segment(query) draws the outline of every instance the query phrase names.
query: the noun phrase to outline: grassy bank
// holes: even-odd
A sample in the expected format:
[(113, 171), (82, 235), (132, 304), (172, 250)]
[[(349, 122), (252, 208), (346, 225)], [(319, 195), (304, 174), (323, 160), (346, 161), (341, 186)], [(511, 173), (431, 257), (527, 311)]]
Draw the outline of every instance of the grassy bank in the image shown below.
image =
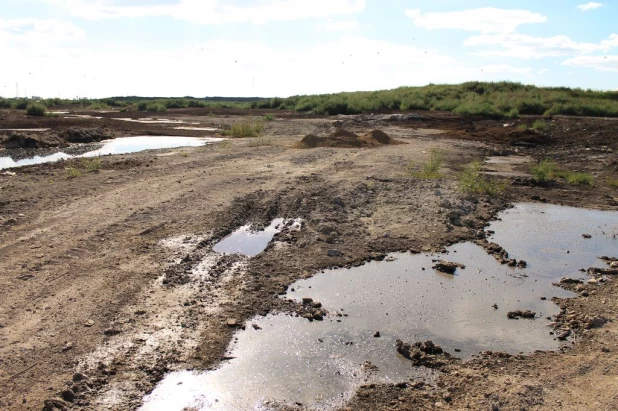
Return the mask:
[(402, 87), (391, 90), (296, 96), (285, 98), (238, 98), (210, 97), (201, 99), (192, 97), (170, 98), (117, 97), (94, 100), (85, 99), (71, 100), (51, 99), (0, 99), (0, 108), (25, 109), (34, 100), (50, 108), (58, 106), (97, 107), (111, 107), (142, 111), (163, 111), (170, 109), (194, 107), (220, 109), (232, 108), (239, 109), (283, 109), (309, 113), (328, 115), (368, 113), (373, 112), (423, 110), (449, 111), (457, 114), (515, 118), (521, 115), (572, 115), (618, 117), (618, 92), (575, 89), (560, 87), (547, 88), (511, 82), (468, 82), (456, 85), (429, 85), (421, 87)]

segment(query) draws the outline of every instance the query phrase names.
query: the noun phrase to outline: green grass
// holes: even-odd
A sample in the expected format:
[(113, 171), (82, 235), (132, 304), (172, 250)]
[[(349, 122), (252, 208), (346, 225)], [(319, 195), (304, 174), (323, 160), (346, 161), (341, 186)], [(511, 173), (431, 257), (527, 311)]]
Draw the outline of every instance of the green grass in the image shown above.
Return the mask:
[(528, 128), (529, 127), (525, 124), (519, 124), (517, 127), (517, 129), (522, 130), (527, 130)]
[(575, 172), (569, 171), (559, 172), (559, 176), (564, 178), (567, 184), (572, 185), (581, 185), (592, 186), (594, 183), (594, 178), (591, 174), (587, 173)]
[(446, 152), (442, 150), (438, 149), (432, 149), (430, 153), (429, 159), (418, 167), (412, 162), (408, 163), (407, 170), (408, 174), (418, 178), (429, 179), (437, 179), (442, 177), (439, 171), (442, 166), (446, 156)]
[(547, 130), (549, 126), (549, 124), (544, 120), (538, 120), (533, 123), (532, 128), (533, 129), (536, 131), (540, 131), (542, 132)]
[(608, 184), (611, 188), (618, 189), (618, 179), (611, 179), (607, 181)]
[(226, 130), (222, 130), (221, 134), (225, 136), (231, 136), (237, 138), (255, 137), (262, 133), (264, 129), (264, 123), (261, 121), (252, 122), (246, 121), (236, 123), (232, 124), (230, 129)]
[(548, 182), (555, 181), (557, 176), (556, 171), (557, 167), (556, 163), (551, 160), (543, 160), (538, 163), (531, 166), (530, 171), (533, 175), (535, 180), (539, 182)]
[(480, 169), (482, 165), (480, 161), (476, 161), (466, 166), (459, 176), (459, 184), (460, 188), (464, 193), (473, 194), (480, 194), (492, 196), (496, 196), (502, 194), (506, 189), (506, 184), (502, 182), (483, 174)]
[(82, 168), (88, 173), (98, 172), (101, 168), (102, 164), (101, 158), (99, 157), (96, 157), (92, 158), (82, 158), (80, 161)]
[(271, 114), (267, 114), (264, 116), (264, 120), (267, 121), (274, 121), (275, 117)]
[(26, 112), (27, 115), (32, 116), (46, 116), (47, 112), (47, 107), (40, 103), (38, 103), (34, 102), (36, 103), (31, 103), (27, 105)]
[(76, 178), (82, 176), (82, 174), (83, 174), (81, 170), (75, 167), (69, 167), (67, 168), (66, 169), (68, 178)]

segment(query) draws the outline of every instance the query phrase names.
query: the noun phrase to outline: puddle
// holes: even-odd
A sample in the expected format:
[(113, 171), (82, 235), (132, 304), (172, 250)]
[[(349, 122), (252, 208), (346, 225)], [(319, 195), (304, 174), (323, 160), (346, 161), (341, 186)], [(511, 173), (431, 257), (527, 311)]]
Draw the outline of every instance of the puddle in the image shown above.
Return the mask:
[[(216, 370), (207, 373), (177, 372), (169, 374), (144, 401), (143, 410), (226, 409), (268, 409), (267, 400), (297, 402), (316, 409), (333, 408), (343, 404), (361, 384), (368, 382), (398, 382), (421, 375), (431, 376), (428, 369), (415, 368), (395, 351), (395, 339), (413, 342), (431, 339), (453, 354), (465, 359), (480, 351), (488, 350), (514, 353), (556, 349), (560, 346), (549, 333), (547, 317), (558, 313), (558, 306), (540, 297), (573, 296), (570, 292), (551, 285), (564, 276), (582, 277), (579, 268), (602, 264), (596, 257), (605, 254), (613, 255), (618, 247), (618, 213), (594, 211), (547, 205), (522, 204), (500, 214), (502, 220), (492, 223), (489, 229), (497, 232), (491, 238), (508, 250), (512, 257), (527, 260), (528, 268), (520, 269), (503, 266), (477, 246), (468, 242), (448, 247), (449, 254), (431, 255), (391, 254), (393, 261), (372, 262), (349, 270), (329, 270), (293, 284), (285, 297), (300, 300), (305, 296), (320, 302), (331, 313), (322, 321), (310, 322), (303, 318), (277, 315), (256, 318), (238, 333), (226, 356), (232, 358)], [(454, 275), (438, 273), (431, 268), (433, 259), (439, 258), (464, 264)], [(537, 312), (537, 320), (507, 320), (507, 311), (525, 308)], [(368, 360), (379, 369), (369, 374), (362, 365)], [(581, 238), (583, 233), (592, 235), (590, 239)], [(348, 314), (338, 318), (336, 312)], [(381, 338), (372, 337), (377, 330)]]
[(103, 118), (99, 116), (85, 115), (72, 114), (64, 116), (63, 117), (63, 118), (68, 119), (72, 118), (83, 119), (101, 119)]
[(218, 129), (217, 128), (199, 127), (174, 127), (174, 129), (179, 130), (183, 130), (202, 131), (218, 131)]
[(138, 136), (113, 139), (99, 143), (75, 145), (61, 151), (34, 149), (8, 149), (1, 152), (9, 156), (0, 156), (0, 169), (19, 167), (29, 165), (53, 162), (63, 159), (79, 157), (94, 157), (102, 155), (119, 154), (127, 154), (146, 150), (185, 147), (197, 147), (222, 140), (218, 138), (201, 138), (166, 136), (157, 137), (151, 136)]
[(199, 122), (191, 122), (187, 123), (186, 121), (182, 120), (165, 119), (157, 118), (141, 118), (137, 119), (127, 118), (111, 118), (115, 120), (140, 123), (145, 124), (182, 124), (199, 125)]
[(48, 128), (32, 128), (26, 129), (14, 128), (12, 129), (0, 129), (0, 133), (2, 131), (7, 131), (26, 132), (45, 132), (51, 130)]
[(238, 253), (252, 257), (262, 252), (268, 245), (274, 235), (281, 231), (284, 225), (300, 225), (300, 220), (285, 220), (282, 218), (276, 218), (270, 224), (262, 230), (253, 230), (249, 224), (241, 227), (220, 241), (213, 247), (213, 252), (231, 254)]

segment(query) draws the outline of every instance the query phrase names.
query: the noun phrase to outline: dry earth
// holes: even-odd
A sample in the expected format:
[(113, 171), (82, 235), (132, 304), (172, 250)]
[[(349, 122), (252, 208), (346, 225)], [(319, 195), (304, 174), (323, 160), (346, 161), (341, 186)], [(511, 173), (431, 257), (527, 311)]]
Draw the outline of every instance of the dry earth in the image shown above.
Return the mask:
[[(304, 308), (277, 298), (289, 284), (327, 267), (350, 266), (399, 250), (437, 250), (453, 242), (480, 237), (484, 225), (500, 210), (517, 201), (538, 201), (608, 210), (618, 210), (618, 190), (610, 184), (618, 178), (618, 121), (586, 118), (554, 118), (547, 133), (524, 131), (500, 121), (432, 113), (388, 119), (381, 116), (302, 117), (285, 111), (267, 123), (263, 138), (237, 139), (198, 148), (155, 151), (103, 158), (100, 171), (69, 179), (65, 168), (78, 160), (0, 171), (0, 408), (9, 410), (72, 409), (136, 409), (142, 398), (169, 370), (217, 368), (235, 331), (248, 318), (276, 311), (302, 312)], [(444, 366), (436, 385), (363, 386), (348, 406), (352, 409), (618, 409), (617, 283), (612, 281), (601, 287), (580, 286), (578, 298), (558, 302), (566, 314), (605, 316), (609, 321), (601, 327), (583, 331), (574, 343), (560, 352), (508, 357), (494, 352), (476, 360)], [(65, 145), (66, 129), (104, 130), (106, 136), (139, 135), (217, 135), (215, 131), (177, 130), (178, 124), (147, 124), (115, 120), (135, 113), (89, 113), (103, 118), (25, 118), (20, 112), (0, 112), (0, 129), (49, 128), (46, 132), (19, 133), (29, 139), (11, 138), (41, 146)], [(286, 228), (266, 250), (256, 258), (214, 257), (210, 250), (214, 243), (244, 223), (265, 224), (275, 217), (303, 218), (302, 229)], [(293, 148), (307, 134), (324, 136), (341, 127), (361, 135), (377, 128), (406, 144), (369, 148)], [(497, 198), (461, 194), (456, 177), (466, 163), (488, 156), (501, 159), (487, 164), (486, 169), (508, 180), (508, 191)], [(558, 183), (539, 186), (528, 177), (528, 161), (550, 157), (571, 169), (595, 174), (595, 187), (570, 186)], [(248, 114), (231, 111), (177, 110), (157, 116), (192, 123), (191, 127), (223, 127)], [(422, 180), (406, 173), (408, 165), (424, 163), (436, 147), (448, 152), (442, 179)], [(453, 226), (446, 216), (452, 210), (464, 210), (464, 224)], [(198, 275), (203, 257), (215, 268), (208, 277)], [(0, 141), (7, 141), (14, 132), (0, 130)], [(530, 124), (536, 119), (526, 117), (516, 122)], [(328, 250), (341, 251), (329, 257)]]

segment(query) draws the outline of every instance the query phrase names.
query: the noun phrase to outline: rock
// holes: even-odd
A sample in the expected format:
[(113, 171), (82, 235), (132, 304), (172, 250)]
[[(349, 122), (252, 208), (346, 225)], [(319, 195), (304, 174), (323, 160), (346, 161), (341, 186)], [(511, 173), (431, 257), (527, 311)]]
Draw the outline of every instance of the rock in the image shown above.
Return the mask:
[(84, 323), (85, 328), (86, 327), (90, 327), (94, 326), (95, 323), (94, 320), (90, 319), (88, 320)]
[(590, 239), (593, 237), (589, 234), (582, 234), (582, 238), (586, 239)]
[(442, 348), (434, 344), (431, 340), (423, 342), (418, 342), (413, 345), (411, 345), (400, 340), (396, 340), (396, 350), (403, 356), (413, 362), (413, 366), (423, 366), (431, 368), (438, 368), (447, 365), (448, 363), (447, 359), (451, 358), (450, 354), (444, 352)]
[(258, 325), (254, 323), (253, 322), (252, 326), (254, 330), (261, 330), (262, 328)]
[(324, 317), (324, 316), (322, 311), (317, 311), (319, 312), (315, 312), (312, 317), (313, 319), (314, 320), (319, 321), (323, 321)]
[(311, 306), (314, 308), (318, 309), (322, 307), (322, 304), (319, 302), (313, 302), (312, 301)]
[(104, 335), (109, 336), (113, 336), (117, 335), (121, 333), (121, 331), (116, 329), (110, 328), (105, 330), (104, 331)]
[(313, 303), (313, 299), (308, 297), (304, 297), (303, 299), (302, 297), (302, 303), (305, 305), (311, 304)]
[(565, 277), (564, 277), (560, 280), (560, 284), (582, 284), (583, 282), (584, 281), (580, 279), (576, 279)]
[(517, 267), (520, 268), (527, 268), (527, 262), (523, 260), (519, 260), (521, 261), (517, 262)]
[(507, 318), (512, 319), (526, 318), (527, 319), (534, 319), (536, 315), (536, 312), (533, 312), (529, 310), (515, 310), (517, 311), (512, 311), (507, 313)]
[(588, 275), (618, 275), (618, 267), (614, 267), (610, 266), (609, 268), (600, 268), (592, 267), (587, 270)]
[(334, 249), (329, 249), (328, 252), (327, 251), (329, 257), (339, 257), (343, 255), (341, 251)]
[(598, 280), (593, 278), (594, 279), (589, 279), (588, 282), (588, 284), (592, 285), (596, 285), (598, 284)]
[(375, 338), (380, 338), (381, 336), (380, 332), (378, 331), (374, 333), (373, 336)]
[(459, 263), (451, 262), (444, 260), (440, 260), (438, 261), (433, 261), (437, 263), (432, 267), (432, 268), (438, 271), (449, 274), (454, 274), (457, 268), (465, 269), (465, 265)]
[(229, 327), (237, 327), (239, 324), (237, 320), (233, 318), (228, 318), (226, 321), (226, 325)]
[(343, 201), (340, 197), (334, 197), (332, 201), (334, 205), (336, 205), (343, 208), (345, 205)]
[(556, 338), (559, 340), (566, 340), (567, 337), (571, 334), (571, 330), (569, 329), (561, 331), (558, 335), (557, 333)]
[(67, 342), (63, 347), (61, 351), (64, 352), (71, 350), (74, 346), (73, 342)]
[(498, 307), (498, 306), (495, 302), (492, 306), (492, 308), (496, 309), (497, 311)]

